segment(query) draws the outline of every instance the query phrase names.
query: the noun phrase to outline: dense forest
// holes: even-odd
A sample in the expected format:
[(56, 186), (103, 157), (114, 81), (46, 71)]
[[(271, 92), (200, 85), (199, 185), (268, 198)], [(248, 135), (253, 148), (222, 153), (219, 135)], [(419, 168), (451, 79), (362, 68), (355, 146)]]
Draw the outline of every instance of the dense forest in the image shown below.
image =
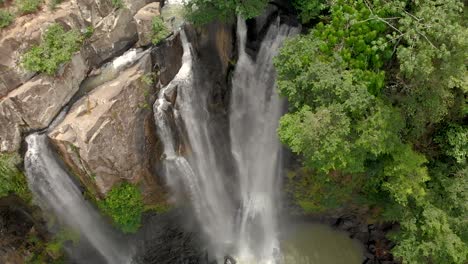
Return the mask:
[[(282, 116), (277, 133), (283, 145), (293, 153), (284, 189), (301, 215), (323, 214), (343, 208), (364, 208), (367, 223), (391, 223), (393, 228), (389, 237), (395, 244), (391, 252), (396, 260), (406, 264), (468, 264), (468, 85), (467, 73), (468, 32), (465, 0), (285, 0), (276, 2), (292, 3), (293, 12), (302, 26), (302, 33), (287, 40), (274, 60), (277, 90), (288, 103), (287, 113)], [(130, 11), (121, 0), (111, 0), (108, 7), (99, 5), (100, 1), (75, 1), (59, 10), (57, 18), (49, 17), (60, 3), (68, 4), (60, 0), (45, 1), (51, 5), (41, 10), (42, 0), (0, 0), (0, 30), (16, 30), (37, 12), (41, 11), (40, 19), (51, 20), (39, 43), (39, 37), (28, 39), (28, 49), (4, 58), (17, 58), (17, 69), (2, 59), (0, 69), (10, 69), (12, 84), (0, 89), (0, 119), (7, 125), (0, 126), (1, 151), (0, 156), (0, 198), (8, 198), (13, 192), (20, 198), (19, 209), (31, 207), (33, 198), (24, 174), (24, 162), (20, 156), (26, 151), (25, 136), (47, 128), (65, 106), (74, 104), (72, 96), (86, 76), (125, 50), (146, 33), (147, 41), (138, 48), (157, 47), (151, 56), (161, 60), (162, 54), (169, 54), (167, 61), (173, 63), (173, 57), (183, 57), (183, 40), (173, 34), (160, 16), (159, 1), (155, 13), (147, 14), (144, 30), (132, 24), (136, 10)], [(123, 179), (121, 170), (110, 176), (105, 195), (95, 195), (91, 190), (78, 190), (80, 201), (83, 194), (125, 234), (135, 233), (143, 226), (142, 213), (150, 211), (154, 214), (168, 212), (172, 205), (165, 202), (158, 182), (140, 175), (152, 175), (149, 170), (137, 173), (140, 178), (132, 182)], [(142, 70), (134, 81), (142, 94), (130, 85), (119, 88), (141, 98), (141, 102), (125, 100), (113, 117), (133, 106), (134, 115), (115, 123), (120, 135), (108, 143), (103, 139), (98, 146), (88, 142), (80, 147), (98, 149), (118, 141), (126, 143), (115, 156), (123, 157), (113, 164), (121, 165), (146, 145), (131, 141), (129, 136), (139, 125), (123, 134), (120, 125), (145, 118), (152, 120), (150, 102), (156, 100), (156, 78), (173, 79), (180, 65), (170, 65), (168, 72), (175, 71), (170, 78), (162, 75), (157, 66)], [(269, 0), (192, 0), (185, 3), (185, 17), (196, 26), (218, 21), (234, 23), (237, 17), (252, 19), (262, 14), (268, 6)], [(48, 259), (64, 260), (63, 244), (76, 241), (76, 234), (66, 229), (53, 230), (54, 235), (36, 232), (32, 219), (27, 219), (29, 225), (23, 235), (29, 239), (14, 240), (23, 245), (17, 252), (30, 252), (29, 263), (53, 263)], [(119, 26), (108, 33), (99, 26), (65, 28), (57, 21), (71, 16), (77, 3), (107, 10), (108, 17), (99, 19)], [(45, 98), (50, 105), (40, 105), (35, 101), (21, 101), (8, 94), (34, 77), (40, 80), (56, 80), (47, 85), (63, 93), (63, 98), (36, 90), (24, 98)], [(22, 112), (10, 116), (7, 110), (21, 102), (29, 112), (26, 119), (31, 118), (31, 124), (26, 124)], [(63, 161), (71, 163), (74, 154), (82, 165), (79, 148), (72, 143)], [(56, 109), (48, 115), (51, 120), (36, 122), (39, 107)], [(15, 45), (23, 42), (23, 35), (38, 36), (39, 28), (27, 33), (11, 34)], [(77, 171), (73, 173), (95, 184), (101, 175)], [(71, 65), (70, 75), (62, 67), (74, 59), (92, 61), (90, 65)], [(153, 162), (153, 153), (149, 151), (131, 162), (136, 164)], [(15, 80), (16, 70), (23, 69), (35, 74), (23, 80)], [(75, 91), (66, 91), (68, 82), (77, 83)], [(110, 153), (106, 148), (92, 154), (96, 157)], [(2, 217), (11, 213), (8, 199)], [(234, 60), (226, 59), (226, 68), (232, 68)], [(95, 49), (90, 43), (96, 44), (96, 54), (83, 52)], [(103, 92), (95, 98), (106, 99), (107, 93)], [(12, 222), (22, 222), (13, 213)], [(88, 115), (91, 109), (89, 98), (86, 105)], [(96, 120), (108, 112), (96, 113)], [(225, 33), (226, 43), (230, 43), (232, 39)], [(195, 30), (190, 30), (188, 36), (193, 38)], [(69, 21), (83, 18), (72, 16)], [(164, 152), (158, 162), (163, 163)], [(39, 215), (35, 207), (30, 211)]]
[[(367, 206), (371, 209), (373, 221), (393, 221), (399, 223), (400, 228), (391, 238), (397, 243), (392, 253), (407, 263), (466, 263), (468, 255), (468, 145), (466, 59), (468, 39), (464, 3), (458, 0), (418, 0), (408, 1), (362, 0), (294, 0), (295, 6), (306, 33), (287, 41), (275, 61), (278, 89), (289, 101), (289, 111), (281, 120), (278, 132), (283, 143), (300, 156), (303, 165), (290, 173), (288, 187), (305, 213), (318, 212), (349, 205)], [(188, 4), (189, 16), (195, 23), (205, 23), (212, 20), (229, 20), (238, 15), (248, 18), (258, 15), (266, 4), (266, 0), (247, 0), (213, 1), (195, 0)]]

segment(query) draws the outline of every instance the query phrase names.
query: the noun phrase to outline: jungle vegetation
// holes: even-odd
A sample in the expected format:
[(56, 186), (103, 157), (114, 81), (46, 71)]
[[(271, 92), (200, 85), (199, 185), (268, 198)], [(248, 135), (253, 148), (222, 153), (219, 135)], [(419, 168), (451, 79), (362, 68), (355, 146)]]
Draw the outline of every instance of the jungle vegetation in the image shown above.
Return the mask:
[[(288, 40), (275, 60), (279, 93), (289, 100), (289, 112), (281, 118), (278, 133), (282, 142), (298, 155), (302, 165), (290, 172), (288, 187), (297, 202), (305, 213), (319, 212), (350, 205), (366, 206), (372, 209), (374, 221), (391, 221), (399, 223), (400, 229), (391, 236), (396, 245), (391, 253), (409, 264), (442, 263), (464, 264), (468, 259), (468, 90), (466, 68), (468, 37), (464, 2), (460, 0), (294, 0), (299, 20), (308, 29), (306, 33)], [(188, 5), (189, 17), (194, 23), (205, 23), (211, 20), (228, 20), (238, 15), (248, 19), (260, 13), (265, 5), (265, 0), (233, 1), (216, 0), (212, 1), (195, 0)]]

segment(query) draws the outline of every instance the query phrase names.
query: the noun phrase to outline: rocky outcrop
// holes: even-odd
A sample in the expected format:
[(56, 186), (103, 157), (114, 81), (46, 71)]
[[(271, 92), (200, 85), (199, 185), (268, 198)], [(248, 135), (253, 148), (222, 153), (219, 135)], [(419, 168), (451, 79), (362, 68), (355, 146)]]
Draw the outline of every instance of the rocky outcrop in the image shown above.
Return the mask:
[(177, 35), (173, 35), (160, 44), (157, 49), (153, 49), (151, 53), (154, 65), (154, 71), (158, 73), (159, 77), (159, 81), (162, 86), (167, 85), (174, 77), (176, 75), (182, 64), (182, 58), (183, 50), (180, 36), (178, 33)]
[[(390, 222), (377, 222), (372, 219), (372, 213), (367, 207), (346, 207), (313, 214), (302, 215), (301, 210), (294, 205), (290, 204), (286, 210), (295, 215), (293, 222), (319, 222), (331, 226), (335, 229), (346, 232), (350, 238), (357, 240), (363, 245), (363, 264), (400, 264), (401, 262), (394, 258), (391, 251), (396, 244), (388, 239), (388, 234), (398, 229), (398, 225)], [(285, 200), (284, 205), (292, 202), (289, 200)], [(297, 216), (298, 212), (300, 216)]]
[(58, 22), (64, 25), (68, 28), (76, 28), (80, 29), (86, 27), (86, 23), (82, 18), (78, 9), (72, 2), (66, 2), (53, 12), (44, 10), (40, 15), (31, 14), (15, 19), (14, 24), (0, 31), (0, 98), (5, 96), (11, 91), (34, 76), (34, 74), (26, 71), (21, 67), (20, 62), (21, 55), (34, 45), (39, 44), (42, 33), (52, 22)]
[(0, 151), (5, 152), (12, 152), (16, 151), (20, 148), (21, 134), (28, 131), (46, 128), (61, 109), (72, 97), (78, 90), (80, 84), (85, 77), (88, 69), (87, 65), (83, 58), (81, 53), (77, 53), (68, 64), (60, 70), (57, 76), (38, 75), (18, 88), (9, 93), (7, 96), (0, 100), (0, 122), (2, 125), (0, 128)]
[[(53, 12), (45, 8), (37, 14), (31, 14), (17, 18), (13, 24), (0, 32), (0, 124), (0, 152), (13, 152), (19, 150), (23, 133), (35, 130), (46, 128), (64, 105), (68, 103), (89, 71), (126, 50), (138, 40), (136, 25), (133, 16), (140, 8), (153, 1), (148, 0), (126, 1), (126, 8), (116, 9), (112, 6), (111, 0), (82, 0), (62, 2)], [(34, 45), (39, 43), (43, 32), (51, 23), (61, 23), (65, 28), (83, 30), (92, 26), (94, 32), (90, 39), (86, 40), (80, 52), (53, 77), (42, 74), (38, 75), (24, 70), (21, 66), (21, 55)]]
[(395, 243), (389, 240), (386, 236), (389, 232), (395, 229), (395, 224), (389, 223), (380, 223), (370, 224), (363, 221), (354, 215), (343, 215), (337, 219), (333, 225), (337, 229), (345, 231), (350, 234), (351, 238), (359, 240), (365, 246), (363, 264), (396, 264), (401, 263), (394, 259), (391, 250), (395, 245)]
[[(37, 244), (45, 244), (47, 239), (50, 235), (48, 233), (47, 228), (37, 207), (33, 207), (25, 202), (17, 196), (12, 195), (0, 198), (0, 263), (13, 264), (25, 263), (25, 259), (33, 254), (39, 248)], [(34, 237), (36, 239), (36, 243), (31, 243), (30, 239)]]
[(134, 17), (134, 19), (137, 25), (138, 36), (139, 40), (137, 44), (139, 46), (146, 46), (151, 44), (152, 36), (152, 21), (154, 17), (160, 15), (160, 2), (155, 2), (147, 5), (138, 11)]
[(119, 9), (105, 17), (96, 24), (93, 36), (88, 40), (89, 46), (89, 53), (88, 57), (92, 66), (96, 66), (123, 52), (130, 47), (136, 42), (138, 37), (136, 29), (136, 25), (134, 21), (132, 12), (128, 9)]
[(129, 9), (133, 15), (135, 14), (141, 9), (147, 5), (152, 2), (162, 2), (162, 0), (124, 0), (124, 4), (125, 8)]
[(49, 135), (55, 145), (66, 162), (87, 186), (101, 195), (106, 193), (115, 184), (123, 180), (127, 180), (137, 184), (145, 179), (144, 188), (151, 188), (151, 175), (148, 157), (152, 146), (148, 146), (148, 138), (152, 136), (147, 127), (152, 119), (151, 110), (149, 106), (154, 100), (154, 86), (144, 80), (144, 76), (151, 73), (151, 58), (147, 54), (134, 66), (120, 73), (119, 77), (96, 88), (85, 97), (75, 103), (65, 118)]

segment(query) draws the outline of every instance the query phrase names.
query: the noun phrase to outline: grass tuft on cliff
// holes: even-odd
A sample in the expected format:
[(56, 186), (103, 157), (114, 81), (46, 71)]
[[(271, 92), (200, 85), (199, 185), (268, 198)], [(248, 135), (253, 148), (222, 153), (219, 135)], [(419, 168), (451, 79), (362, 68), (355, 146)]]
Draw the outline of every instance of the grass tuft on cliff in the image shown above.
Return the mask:
[(167, 27), (161, 17), (157, 16), (155, 16), (152, 21), (152, 43), (155, 45), (159, 43), (167, 37), (170, 33)]
[(28, 187), (26, 179), (23, 173), (18, 169), (17, 165), (20, 161), (19, 155), (14, 154), (0, 154), (0, 198), (7, 196), (11, 194), (16, 194), (25, 201), (28, 202), (30, 201), (32, 197)]
[(14, 18), (13, 14), (6, 10), (0, 10), (0, 28), (3, 28), (8, 26), (9, 25), (10, 25)]
[(119, 9), (124, 7), (124, 5), (123, 0), (112, 0), (112, 6), (113, 4), (114, 8)]
[(21, 15), (28, 14), (36, 12), (39, 8), (43, 1), (41, 0), (15, 0), (15, 4), (18, 9), (18, 10)]
[(23, 67), (28, 70), (34, 72), (46, 73), (50, 75), (55, 74), (60, 65), (71, 60), (73, 54), (79, 50), (84, 39), (80, 32), (76, 30), (65, 31), (63, 27), (59, 24), (55, 23), (48, 27), (46, 31), (43, 35), (42, 42), (37, 46), (33, 47), (23, 55), (22, 62)]
[(135, 186), (129, 183), (124, 183), (113, 187), (104, 200), (98, 201), (99, 208), (106, 214), (111, 217), (115, 225), (125, 233), (133, 233), (137, 231), (141, 225), (141, 216), (144, 210), (143, 199), (140, 190)]

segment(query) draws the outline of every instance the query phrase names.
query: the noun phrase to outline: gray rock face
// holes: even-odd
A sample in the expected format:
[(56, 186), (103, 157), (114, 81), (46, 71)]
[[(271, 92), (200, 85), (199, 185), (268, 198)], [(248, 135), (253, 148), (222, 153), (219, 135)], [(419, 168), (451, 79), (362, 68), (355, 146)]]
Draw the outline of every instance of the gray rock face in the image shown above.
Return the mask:
[[(62, 3), (53, 11), (45, 10), (38, 13), (20, 17), (15, 20), (14, 24), (0, 32), (0, 123), (0, 152), (11, 152), (19, 150), (21, 139), (21, 133), (45, 128), (78, 89), (80, 83), (84, 78), (91, 67), (96, 67), (105, 61), (121, 53), (137, 41), (138, 37), (135, 23), (133, 17), (138, 8), (142, 7), (150, 0), (129, 1), (128, 8), (116, 10), (112, 5), (110, 0), (75, 0)], [(82, 30), (91, 25), (94, 29), (94, 35), (85, 42), (80, 54), (74, 57), (72, 62), (65, 65), (62, 72), (53, 77), (42, 75), (38, 75), (33, 78), (34, 74), (24, 70), (20, 64), (22, 54), (33, 46), (39, 43), (43, 32), (51, 23), (61, 23), (65, 28)]]
[(49, 11), (41, 12), (39, 16), (32, 14), (16, 18), (14, 24), (0, 31), (0, 98), (6, 96), (9, 92), (18, 87), (23, 83), (30, 79), (35, 74), (25, 71), (20, 64), (21, 55), (34, 45), (39, 44), (41, 36), (44, 31), (51, 23), (58, 22), (68, 28), (76, 28), (80, 29), (85, 27), (85, 22), (80, 15), (78, 8), (70, 2), (65, 2), (58, 9), (53, 12)]
[(133, 15), (129, 9), (121, 9), (112, 13), (105, 17), (96, 24), (94, 34), (89, 40), (89, 45), (91, 49), (90, 56), (89, 54), (90, 65), (96, 66), (122, 52), (130, 47), (136, 42), (138, 37), (135, 23), (133, 19)]
[(124, 0), (124, 7), (130, 10), (132, 14), (135, 14), (141, 9), (148, 4), (152, 2), (160, 2), (162, 1), (150, 0)]
[(149, 55), (145, 55), (136, 65), (120, 73), (119, 77), (96, 88), (85, 97), (75, 103), (65, 118), (49, 135), (64, 160), (90, 189), (101, 195), (105, 194), (115, 184), (125, 179), (133, 183), (146, 182), (142, 185), (145, 193), (149, 193), (149, 189), (157, 188), (154, 179), (150, 170), (149, 159), (152, 149), (150, 142), (153, 135), (149, 127), (152, 117), (150, 106), (154, 98), (154, 87), (150, 84), (143, 81), (142, 77), (151, 72), (151, 59)]
[(159, 78), (160, 84), (164, 86), (168, 84), (174, 77), (176, 75), (182, 64), (182, 58), (183, 50), (181, 41), (179, 34), (173, 35), (167, 39), (155, 49), (151, 53), (154, 64), (154, 68), (159, 74)]
[(138, 36), (139, 40), (137, 44), (139, 46), (146, 46), (151, 44), (152, 32), (152, 21), (154, 17), (160, 15), (160, 2), (155, 2), (147, 5), (139, 10), (134, 17), (137, 26)]
[(0, 128), (0, 151), (5, 152), (13, 152), (18, 150), (20, 146), (22, 132), (46, 128), (63, 107), (79, 89), (79, 85), (86, 75), (88, 67), (80, 52), (73, 56), (72, 61), (64, 66), (57, 76), (38, 75), (10, 93), (0, 101), (0, 122), (2, 125)]

